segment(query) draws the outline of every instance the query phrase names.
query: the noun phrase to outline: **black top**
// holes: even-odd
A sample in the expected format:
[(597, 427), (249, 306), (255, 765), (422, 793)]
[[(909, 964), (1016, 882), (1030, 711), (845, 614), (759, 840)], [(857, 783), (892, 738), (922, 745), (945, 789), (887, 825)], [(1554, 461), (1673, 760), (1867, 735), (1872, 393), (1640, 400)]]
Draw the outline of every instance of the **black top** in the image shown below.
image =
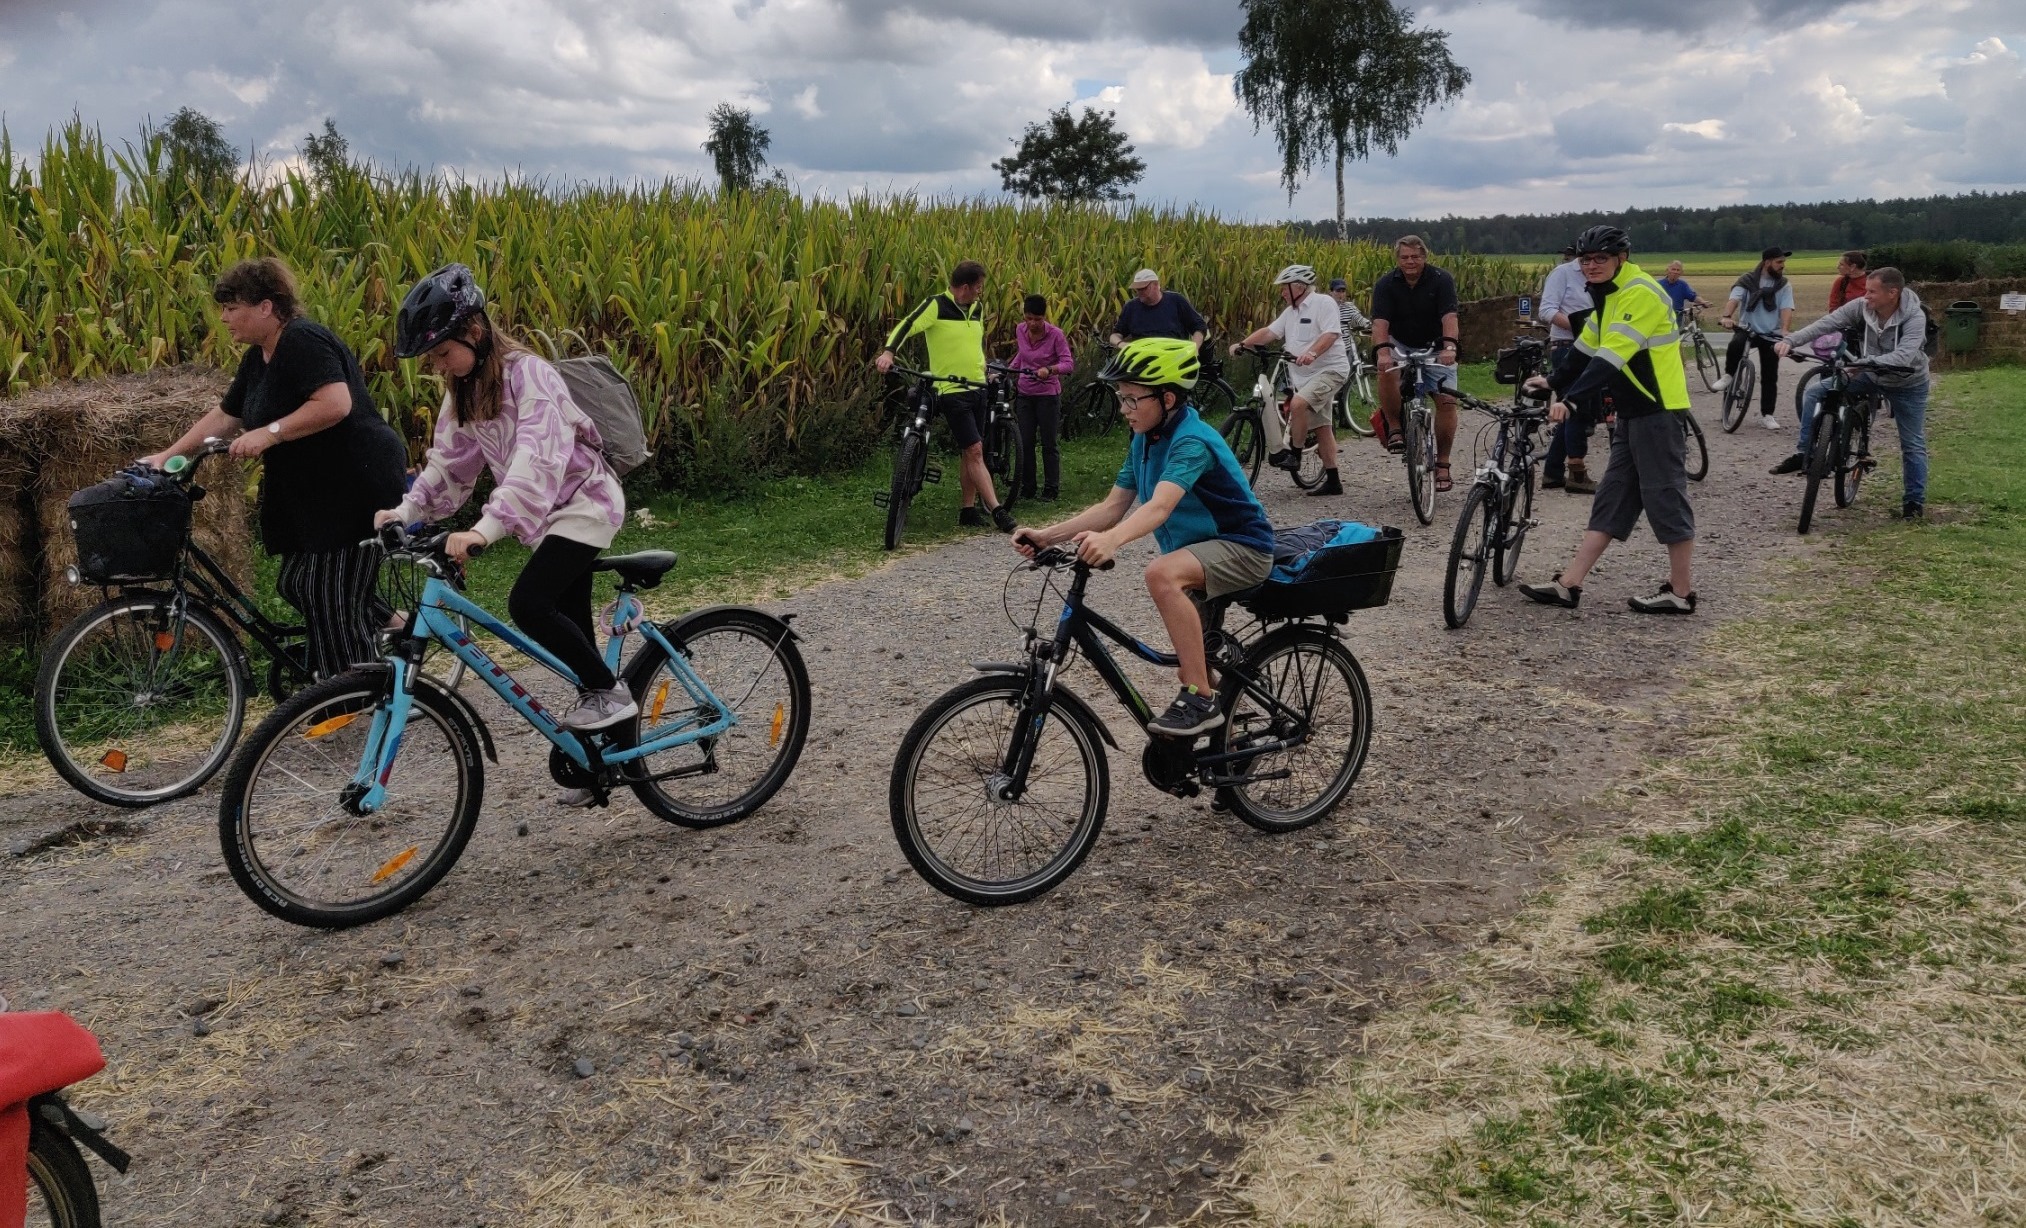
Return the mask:
[(1434, 345), (1442, 339), (1442, 316), (1459, 312), (1457, 292), (1451, 275), (1439, 267), (1426, 264), (1416, 284), (1410, 286), (1402, 272), (1397, 268), (1382, 276), (1375, 285), (1370, 316), (1373, 322), (1387, 321), (1390, 337), (1407, 348), (1418, 349)]
[(246, 431), (260, 430), (298, 410), (318, 389), (337, 382), (348, 386), (352, 404), (348, 418), (316, 434), (274, 444), (265, 451), (261, 525), (264, 549), (271, 554), (319, 553), (349, 548), (370, 537), (373, 512), (398, 505), (405, 493), (406, 449), (398, 434), (379, 416), (355, 356), (331, 331), (300, 317), (285, 324), (270, 362), (258, 346), (250, 347), (220, 405), (224, 412), (240, 419)]
[(1163, 290), (1161, 299), (1150, 308), (1134, 296), (1126, 300), (1114, 330), (1128, 340), (1150, 337), (1161, 337), (1187, 340), (1197, 331), (1207, 332), (1207, 326), (1202, 316), (1185, 297), (1172, 291)]

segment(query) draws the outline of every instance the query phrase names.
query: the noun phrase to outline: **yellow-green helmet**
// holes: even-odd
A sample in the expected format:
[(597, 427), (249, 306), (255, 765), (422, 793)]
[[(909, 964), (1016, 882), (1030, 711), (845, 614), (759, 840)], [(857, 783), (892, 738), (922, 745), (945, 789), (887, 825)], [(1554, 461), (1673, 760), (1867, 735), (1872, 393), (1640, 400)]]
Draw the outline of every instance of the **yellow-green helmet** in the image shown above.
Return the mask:
[(1131, 341), (1120, 348), (1097, 376), (1106, 383), (1133, 383), (1152, 388), (1170, 387), (1186, 390), (1193, 389), (1198, 381), (1201, 366), (1196, 345), (1187, 339), (1150, 337)]

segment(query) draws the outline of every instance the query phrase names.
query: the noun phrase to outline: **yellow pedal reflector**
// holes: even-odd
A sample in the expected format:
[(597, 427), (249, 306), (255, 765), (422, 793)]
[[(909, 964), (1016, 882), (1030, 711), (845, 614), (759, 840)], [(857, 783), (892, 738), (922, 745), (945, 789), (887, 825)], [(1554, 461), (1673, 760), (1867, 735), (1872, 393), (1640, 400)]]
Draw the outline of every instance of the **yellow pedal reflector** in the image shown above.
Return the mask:
[(778, 746), (782, 734), (785, 718), (785, 704), (777, 702), (776, 709), (771, 722), (770, 739), (770, 749)]
[(372, 881), (377, 884), (397, 873), (411, 861), (419, 853), (419, 846), (411, 846), (382, 865), (373, 876)]
[(333, 717), (310, 726), (304, 732), (303, 737), (313, 740), (326, 736), (343, 728), (358, 719), (361, 714), (356, 712)]
[(658, 687), (649, 712), (649, 721), (650, 725), (656, 722), (660, 719), (663, 710), (669, 693), (670, 685), (665, 679)]
[(168, 631), (159, 631), (154, 634), (153, 640), (156, 650), (165, 652), (171, 650), (175, 643), (175, 635)]
[(101, 757), (100, 764), (115, 773), (122, 773), (126, 770), (130, 757), (123, 751), (114, 749), (109, 751)]

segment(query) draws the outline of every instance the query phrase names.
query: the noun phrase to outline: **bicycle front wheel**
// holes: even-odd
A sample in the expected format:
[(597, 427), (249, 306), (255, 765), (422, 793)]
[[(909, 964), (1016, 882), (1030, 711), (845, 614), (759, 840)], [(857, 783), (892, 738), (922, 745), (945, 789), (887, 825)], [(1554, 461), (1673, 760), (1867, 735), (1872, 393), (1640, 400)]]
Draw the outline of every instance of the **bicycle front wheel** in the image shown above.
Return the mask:
[(51, 1125), (31, 1105), (27, 1162), (29, 1182), (26, 1224), (34, 1228), (101, 1228), (101, 1213), (95, 1184), (85, 1161), (72, 1139)]
[(641, 709), (637, 739), (643, 744), (661, 734), (713, 724), (721, 711), (734, 716), (737, 722), (720, 734), (643, 757), (638, 765), (648, 779), (632, 786), (637, 797), (657, 817), (687, 828), (717, 827), (747, 817), (767, 802), (789, 779), (804, 747), (811, 719), (811, 687), (806, 666), (786, 625), (755, 610), (729, 607), (701, 613), (664, 630), (722, 708), (707, 712), (696, 707), (661, 647), (650, 642), (628, 665), (626, 681)]
[(1835, 489), (1835, 503), (1840, 508), (1848, 508), (1855, 502), (1864, 479), (1873, 464), (1869, 450), (1870, 406), (1861, 406), (1862, 415), (1849, 427), (1839, 452)]
[(384, 666), (359, 668), (304, 690), (270, 714), (249, 738), (226, 776), (218, 826), (224, 859), (240, 889), (261, 908), (296, 925), (334, 929), (364, 924), (398, 912), (421, 897), (452, 868), (468, 841), (483, 803), (483, 764), (480, 739), (463, 712), (430, 683), (417, 686), (381, 807), (368, 815), (355, 814), (345, 801), (384, 705), (390, 701), (391, 674)]
[(1755, 387), (1755, 369), (1751, 356), (1740, 357), (1736, 370), (1732, 374), (1732, 382), (1725, 390), (1722, 405), (1721, 425), (1726, 433), (1735, 433), (1744, 422)]
[(1022, 719), (1025, 679), (997, 674), (968, 681), (944, 694), (916, 719), (896, 754), (890, 785), (890, 816), (895, 836), (912, 867), (938, 891), (969, 904), (991, 906), (1030, 901), (1068, 878), (1088, 855), (1102, 827), (1108, 804), (1108, 765), (1099, 731), (1081, 712), (1058, 702), (1033, 734), (1037, 741), (1022, 795), (1014, 801), (1001, 799), (1002, 767), (1015, 726)]
[(1430, 415), (1419, 402), (1403, 408), (1402, 416), (1405, 465), (1411, 502), (1417, 519), (1423, 524), (1432, 524), (1434, 517), (1435, 493), (1433, 474), (1435, 458), (1435, 443)]
[(1717, 382), (1721, 375), (1721, 362), (1712, 345), (1705, 335), (1698, 331), (1694, 343), (1694, 356), (1699, 376), (1708, 392), (1717, 392)]
[(987, 448), (988, 470), (993, 480), (996, 492), (1002, 504), (1011, 507), (1017, 502), (1017, 492), (1015, 485), (1019, 444), (1017, 427), (1011, 416), (995, 414), (988, 427)]
[(1494, 556), (1493, 577), (1495, 584), (1503, 588), (1516, 576), (1518, 559), (1531, 526), (1536, 477), (1535, 465), (1530, 461), (1521, 466), (1517, 479), (1506, 486), (1499, 528), (1500, 538)]
[(1804, 468), (1806, 483), (1799, 517), (1798, 532), (1805, 535), (1809, 531), (1822, 483), (1833, 478), (1839, 465), (1839, 434), (1842, 428), (1840, 406), (1826, 404), (1816, 422), (1814, 434)]
[(897, 549), (903, 540), (912, 499), (920, 490), (926, 465), (926, 440), (911, 431), (904, 435), (895, 457), (888, 495), (884, 547), (888, 552)]
[[(1319, 448), (1316, 441), (1316, 431), (1312, 426), (1306, 436), (1297, 455), (1298, 466), (1289, 472), (1296, 487), (1305, 491), (1313, 489), (1322, 482), (1324, 470)], [(1310, 421), (1315, 421), (1315, 416), (1311, 412)]]
[(1369, 368), (1359, 367), (1347, 382), (1340, 399), (1342, 425), (1356, 435), (1362, 437), (1371, 437), (1374, 433), (1370, 423), (1371, 412), (1376, 405), (1374, 384)]
[(1709, 458), (1706, 440), (1701, 428), (1692, 411), (1682, 411), (1683, 425), (1686, 435), (1686, 476), (1692, 481), (1702, 481), (1707, 475), (1709, 467)]
[(1260, 417), (1261, 407), (1255, 402), (1250, 402), (1233, 412), (1223, 425), (1221, 433), (1234, 454), (1241, 470), (1245, 472), (1249, 482), (1256, 485), (1264, 454), (1264, 443)]
[[(1236, 406), (1236, 397), (1230, 388), (1219, 382), (1199, 384), (1195, 392), (1195, 405), (1202, 420), (1221, 431)], [(1113, 418), (1118, 416), (1114, 411)]]
[(1372, 714), (1369, 687), (1355, 658), (1335, 637), (1312, 626), (1289, 626), (1266, 636), (1249, 652), (1244, 671), (1257, 681), (1249, 685), (1233, 670), (1221, 685), (1228, 719), (1212, 737), (1216, 753), (1241, 753), (1256, 747), (1271, 748), (1300, 738), (1299, 746), (1262, 750), (1255, 757), (1234, 759), (1221, 769), (1245, 780), (1219, 789), (1219, 798), (1246, 823), (1269, 834), (1296, 830), (1322, 819), (1341, 802), (1361, 771), (1369, 748)]
[(37, 673), (34, 715), (38, 739), (53, 768), (74, 788), (102, 803), (131, 808), (148, 806), (197, 791), (224, 765), (241, 731), (250, 685), (237, 640), (209, 610), (161, 592), (116, 598), (78, 616), (50, 642)]
[(1480, 482), (1473, 485), (1467, 497), (1453, 536), (1444, 588), (1444, 619), (1450, 629), (1462, 628), (1468, 620), (1478, 599), (1500, 535), (1497, 496), (1494, 488)]

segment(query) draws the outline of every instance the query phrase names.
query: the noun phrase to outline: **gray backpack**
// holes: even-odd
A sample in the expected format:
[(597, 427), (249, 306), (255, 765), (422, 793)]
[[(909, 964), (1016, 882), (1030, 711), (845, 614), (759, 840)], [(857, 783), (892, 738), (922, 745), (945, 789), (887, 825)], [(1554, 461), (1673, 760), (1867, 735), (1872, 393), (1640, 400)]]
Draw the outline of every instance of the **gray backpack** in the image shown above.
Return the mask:
[(653, 455), (647, 447), (639, 404), (629, 383), (608, 358), (600, 354), (554, 360), (553, 365), (562, 378), (575, 405), (585, 413), (597, 427), (602, 443), (602, 453), (616, 475), (623, 477)]

